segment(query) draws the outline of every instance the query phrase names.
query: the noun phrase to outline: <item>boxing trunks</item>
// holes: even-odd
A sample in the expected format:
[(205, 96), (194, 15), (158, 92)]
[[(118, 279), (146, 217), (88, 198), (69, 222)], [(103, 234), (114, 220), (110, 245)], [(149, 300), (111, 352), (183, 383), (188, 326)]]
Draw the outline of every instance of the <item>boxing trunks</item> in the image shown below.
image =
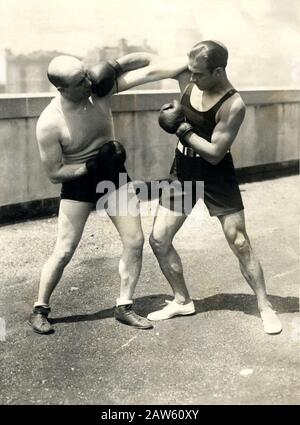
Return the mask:
[[(131, 181), (124, 164), (117, 169), (114, 170), (113, 175), (101, 175), (100, 173), (96, 173), (90, 172), (73, 180), (63, 183), (61, 189), (61, 199), (67, 199), (96, 204), (99, 199), (108, 193), (108, 189), (97, 193), (97, 187), (98, 183), (107, 181), (112, 182), (115, 186), (116, 190), (122, 185), (127, 183)], [(122, 173), (123, 175), (121, 180), (119, 174)]]

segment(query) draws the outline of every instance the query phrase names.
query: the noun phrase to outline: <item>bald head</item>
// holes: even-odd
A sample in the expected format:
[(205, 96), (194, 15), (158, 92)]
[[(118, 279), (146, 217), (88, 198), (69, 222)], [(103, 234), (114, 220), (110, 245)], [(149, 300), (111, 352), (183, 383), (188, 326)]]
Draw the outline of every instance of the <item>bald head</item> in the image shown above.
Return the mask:
[(65, 55), (61, 55), (54, 58), (49, 64), (47, 73), (49, 81), (56, 87), (68, 87), (73, 78), (77, 76), (83, 70), (83, 66), (81, 61), (74, 57)]
[(217, 41), (210, 40), (206, 40), (198, 43), (194, 46), (189, 53), (189, 58), (197, 61), (198, 58), (201, 58), (205, 60), (207, 67), (210, 72), (219, 67), (226, 69), (228, 57), (228, 51), (226, 47), (221, 42)]

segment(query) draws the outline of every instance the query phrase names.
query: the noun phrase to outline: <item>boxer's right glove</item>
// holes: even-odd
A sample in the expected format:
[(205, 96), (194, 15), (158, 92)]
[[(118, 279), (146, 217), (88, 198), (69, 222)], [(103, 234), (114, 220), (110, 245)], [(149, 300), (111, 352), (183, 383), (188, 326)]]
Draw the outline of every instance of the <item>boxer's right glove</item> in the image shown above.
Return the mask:
[(108, 142), (101, 146), (97, 155), (86, 162), (86, 167), (89, 173), (106, 174), (111, 174), (114, 169), (117, 170), (125, 163), (126, 159), (126, 151), (122, 144), (117, 141), (113, 140)]
[(159, 113), (158, 121), (160, 126), (167, 132), (171, 134), (176, 134), (182, 143), (184, 143), (184, 138), (186, 134), (193, 130), (192, 126), (187, 122), (182, 108), (180, 104), (176, 99), (171, 103), (163, 105)]
[(175, 134), (178, 128), (181, 123), (185, 122), (185, 116), (182, 108), (180, 104), (176, 99), (173, 102), (163, 105), (159, 113), (158, 120), (159, 124), (163, 130), (171, 134)]
[(193, 127), (187, 122), (183, 122), (185, 123), (181, 123), (177, 129), (176, 134), (179, 139), (182, 143), (185, 142), (185, 136), (189, 133), (193, 131)]

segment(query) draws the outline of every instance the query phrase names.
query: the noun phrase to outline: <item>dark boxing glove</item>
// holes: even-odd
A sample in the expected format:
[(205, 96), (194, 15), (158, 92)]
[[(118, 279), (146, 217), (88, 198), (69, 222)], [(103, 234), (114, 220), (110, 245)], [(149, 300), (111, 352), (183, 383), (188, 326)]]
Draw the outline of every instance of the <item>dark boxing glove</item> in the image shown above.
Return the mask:
[(187, 134), (192, 131), (193, 131), (193, 128), (189, 123), (185, 122), (183, 123), (181, 123), (177, 129), (176, 134), (176, 135), (182, 143), (183, 142), (185, 141), (184, 139)]
[(87, 74), (92, 84), (92, 92), (96, 94), (97, 96), (102, 97), (107, 95), (112, 89), (116, 80), (123, 72), (121, 67), (117, 61), (113, 60), (108, 62), (103, 62), (96, 65), (87, 70)]
[(86, 167), (88, 172), (100, 174), (109, 177), (112, 172), (119, 169), (126, 161), (126, 153), (125, 149), (121, 143), (117, 141), (113, 140), (108, 142), (101, 146), (97, 155), (86, 162)]
[(171, 134), (175, 134), (178, 128), (181, 123), (185, 122), (185, 116), (182, 108), (180, 104), (177, 100), (172, 101), (174, 102), (163, 105), (159, 113), (158, 121), (161, 128), (167, 132)]
[(108, 163), (112, 162), (115, 166), (119, 167), (123, 165), (125, 163), (126, 159), (126, 151), (122, 144), (115, 140), (113, 140), (106, 143), (102, 146), (101, 147), (98, 154), (100, 157), (102, 163)]

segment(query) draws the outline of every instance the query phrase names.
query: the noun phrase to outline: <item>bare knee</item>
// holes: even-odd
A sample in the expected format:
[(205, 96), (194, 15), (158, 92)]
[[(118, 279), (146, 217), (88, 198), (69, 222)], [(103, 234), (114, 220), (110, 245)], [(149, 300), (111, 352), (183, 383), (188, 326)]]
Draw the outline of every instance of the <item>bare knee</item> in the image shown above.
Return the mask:
[(70, 261), (71, 260), (76, 249), (76, 246), (69, 245), (69, 246), (56, 247), (52, 255), (52, 256), (55, 260), (60, 266), (65, 267)]
[(143, 234), (139, 234), (134, 236), (124, 238), (123, 240), (123, 244), (124, 250), (131, 253), (133, 255), (137, 256), (141, 256), (143, 251), (144, 242), (144, 238)]
[(169, 250), (171, 244), (170, 243), (165, 237), (161, 236), (154, 235), (154, 233), (152, 232), (149, 239), (149, 243), (153, 251), (156, 256), (162, 256), (166, 255)]
[(249, 243), (246, 237), (245, 233), (233, 227), (234, 228), (227, 229), (225, 233), (226, 237), (231, 248), (236, 254), (239, 257), (245, 258), (249, 258), (251, 252), (251, 248)]

